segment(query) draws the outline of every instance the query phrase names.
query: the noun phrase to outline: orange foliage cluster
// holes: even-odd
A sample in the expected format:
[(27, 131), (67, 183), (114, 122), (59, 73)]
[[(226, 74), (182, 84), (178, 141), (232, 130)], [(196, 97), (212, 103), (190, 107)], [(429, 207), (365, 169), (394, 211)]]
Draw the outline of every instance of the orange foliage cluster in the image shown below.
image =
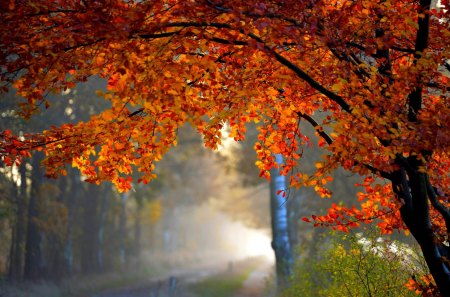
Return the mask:
[(25, 142), (20, 140), (20, 138), (15, 135), (9, 130), (4, 131), (0, 132), (0, 157), (3, 162), (8, 166), (19, 165), (23, 157), (29, 157), (31, 156), (29, 147), (33, 144), (29, 141)]
[[(348, 232), (348, 228), (360, 226), (361, 223), (370, 224), (375, 221), (384, 233), (392, 233), (393, 230), (407, 230), (399, 214), (400, 203), (392, 198), (392, 186), (388, 184), (384, 185), (376, 184), (372, 177), (367, 177), (362, 185), (357, 184), (356, 186), (364, 186), (364, 192), (358, 193), (359, 209), (354, 206), (350, 208), (335, 204), (332, 204), (326, 215), (320, 216), (313, 215), (314, 226), (330, 226), (334, 229)], [(310, 221), (308, 218), (304, 221)]]
[(436, 297), (441, 296), (436, 285), (433, 280), (432, 276), (429, 274), (422, 276), (420, 281), (416, 279), (415, 275), (406, 283), (406, 287), (410, 290), (415, 292), (418, 295), (425, 297)]
[[(259, 122), (261, 133), (256, 147), (262, 176), (269, 177), (274, 163), (273, 153), (281, 153), (287, 162), (279, 168), (284, 174), (291, 172), (301, 155), (298, 149), (312, 141), (301, 132), (302, 115), (313, 116), (320, 111), (327, 116), (315, 126), (319, 144), (330, 152), (324, 161), (318, 165), (316, 175), (308, 176), (300, 172), (292, 178), (292, 184), (312, 186), (325, 197), (331, 194), (324, 186), (330, 173), (339, 166), (364, 175), (393, 172), (396, 156), (422, 155), (425, 150), (434, 152), (423, 170), (444, 189), (448, 186), (449, 110), (447, 94), (448, 78), (437, 70), (447, 57), (449, 30), (447, 24), (438, 20), (447, 17), (445, 10), (432, 10), (429, 44), (426, 52), (415, 58), (411, 42), (415, 39), (419, 14), (418, 5), (407, 1), (320, 1), (313, 5), (308, 1), (267, 2), (230, 1), (223, 5), (210, 1), (106, 1), (51, 1), (41, 1), (10, 2), (2, 13), (2, 64), (1, 81), (5, 90), (10, 82), (27, 101), (20, 106), (22, 115), (29, 118), (48, 91), (60, 92), (96, 74), (108, 79), (108, 91), (101, 95), (112, 103), (112, 108), (92, 117), (89, 122), (62, 126), (45, 132), (47, 158), (44, 162), (50, 176), (56, 176), (66, 162), (78, 168), (92, 181), (112, 180), (122, 191), (129, 187), (129, 176), (135, 167), (143, 174), (140, 181), (147, 182), (154, 177), (154, 165), (176, 142), (176, 130), (187, 121), (203, 134), (206, 147), (216, 148), (221, 138), (221, 129), (227, 120), (232, 128), (231, 137), (237, 140), (244, 139), (246, 122)], [(367, 188), (361, 211), (336, 207), (328, 217), (319, 217), (325, 222), (340, 212), (367, 218), (380, 216), (383, 209), (398, 209), (388, 187)], [(423, 106), (416, 122), (408, 120), (407, 97), (419, 83), (434, 88), (424, 92)], [(389, 75), (382, 75), (380, 66), (389, 63)], [(386, 230), (402, 226), (394, 221), (386, 225)], [(389, 61), (382, 57), (381, 51), (390, 50)]]

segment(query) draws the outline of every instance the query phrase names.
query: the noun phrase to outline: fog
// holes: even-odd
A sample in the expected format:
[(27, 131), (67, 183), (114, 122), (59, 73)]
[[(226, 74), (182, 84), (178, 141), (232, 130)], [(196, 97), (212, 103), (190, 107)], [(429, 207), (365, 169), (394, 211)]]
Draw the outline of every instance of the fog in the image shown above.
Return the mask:
[[(231, 261), (238, 261), (249, 257), (262, 256), (269, 261), (274, 261), (274, 255), (271, 244), (269, 197), (268, 184), (263, 181), (253, 184), (244, 183), (245, 176), (236, 169), (235, 162), (239, 162), (240, 158), (235, 158), (233, 154), (242, 153), (241, 145), (232, 143), (225, 137), (218, 151), (214, 152), (203, 148), (201, 140), (187, 127), (180, 137), (180, 145), (171, 152), (166, 157), (157, 167), (160, 180), (154, 183), (157, 192), (151, 200), (160, 204), (160, 216), (143, 229), (143, 237), (147, 237), (144, 246), (150, 247), (142, 253), (147, 261), (157, 258), (166, 259), (169, 264), (188, 265), (194, 263), (227, 263)], [(256, 169), (253, 174), (257, 175)]]
[(155, 259), (155, 255), (160, 255), (156, 258), (163, 259), (167, 259), (169, 264), (188, 265), (195, 263), (218, 263), (226, 263), (230, 261), (237, 261), (250, 257), (261, 256), (265, 257), (270, 261), (274, 261), (273, 251), (271, 247), (271, 243), (270, 232), (266, 229), (256, 229), (248, 227), (241, 222), (234, 220), (227, 215), (214, 208), (210, 203), (206, 203), (199, 206), (189, 206), (175, 209), (171, 215), (155, 225), (156, 233), (160, 235), (160, 242), (158, 248), (154, 248), (149, 250), (144, 253), (146, 260), (150, 262)]
[[(98, 185), (86, 183), (78, 170), (67, 167), (67, 175), (54, 179), (45, 179), (45, 168), (39, 165), (44, 156), (38, 152), (17, 167), (1, 167), (0, 178), (1, 203), (0, 224), (0, 274), (9, 280), (16, 281), (28, 280), (59, 281), (71, 278), (122, 272), (150, 271), (157, 276), (162, 276), (184, 267), (193, 267), (201, 265), (213, 265), (224, 267), (250, 257), (261, 256), (273, 263), (274, 255), (271, 245), (269, 199), (268, 184), (259, 178), (255, 164), (256, 156), (253, 148), (257, 130), (249, 126), (249, 142), (237, 143), (228, 137), (228, 130), (224, 127), (222, 143), (216, 151), (205, 148), (201, 136), (188, 125), (178, 130), (178, 146), (169, 151), (156, 166), (157, 178), (146, 185), (133, 182), (131, 191), (121, 194), (108, 181)], [(104, 81), (95, 79), (51, 99), (53, 109), (44, 111), (33, 119), (33, 124), (24, 126), (20, 119), (3, 114), (3, 124), (18, 128), (15, 134), (38, 131), (67, 122), (87, 121), (90, 116), (108, 107), (108, 102), (99, 100), (94, 105), (91, 99), (96, 89), (105, 89)], [(14, 93), (4, 100), (15, 101)], [(136, 182), (140, 177), (137, 172), (132, 178)]]

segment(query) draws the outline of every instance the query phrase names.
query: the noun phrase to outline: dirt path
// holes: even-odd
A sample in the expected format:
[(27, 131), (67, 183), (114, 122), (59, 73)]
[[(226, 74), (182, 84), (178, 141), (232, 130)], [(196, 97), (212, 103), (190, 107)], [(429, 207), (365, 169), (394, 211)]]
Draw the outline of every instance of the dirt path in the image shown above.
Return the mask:
[(273, 267), (271, 263), (267, 262), (263, 262), (253, 271), (252, 271), (247, 279), (244, 283), (242, 288), (238, 291), (234, 297), (263, 297), (268, 295), (269, 282), (272, 278), (273, 271)]
[(202, 280), (222, 271), (226, 265), (226, 264), (221, 265), (218, 264), (210, 266), (200, 266), (195, 268), (185, 269), (180, 269), (172, 272), (170, 275), (159, 278), (152, 279), (136, 284), (116, 289), (106, 290), (102, 292), (88, 296), (89, 297), (196, 297), (186, 292), (185, 288), (191, 284)]
[[(198, 296), (189, 291), (189, 287), (194, 284), (217, 275), (220, 275), (227, 271), (227, 264), (223, 263), (210, 266), (201, 266), (194, 268), (186, 269), (182, 269), (172, 272), (170, 275), (162, 277), (159, 279), (149, 279), (139, 284), (135, 284), (131, 286), (115, 289), (107, 290), (100, 293), (94, 294), (86, 297), (215, 297), (213, 296)], [(272, 272), (272, 268), (269, 262), (263, 261), (251, 272), (245, 281), (242, 288), (232, 297), (266, 297), (267, 281), (270, 277)], [(234, 273), (240, 273), (237, 268)]]

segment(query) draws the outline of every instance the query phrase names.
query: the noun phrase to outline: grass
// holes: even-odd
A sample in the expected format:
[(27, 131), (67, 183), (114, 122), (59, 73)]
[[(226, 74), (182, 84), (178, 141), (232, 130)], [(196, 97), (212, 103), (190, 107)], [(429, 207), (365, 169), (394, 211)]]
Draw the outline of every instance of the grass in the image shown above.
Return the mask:
[(221, 273), (194, 284), (189, 287), (188, 290), (193, 293), (197, 296), (202, 297), (229, 297), (234, 295), (243, 285), (255, 267), (254, 261), (249, 263), (245, 263), (243, 268), (238, 267), (232, 271)]
[[(170, 269), (164, 265), (154, 265), (149, 265), (144, 268), (131, 267), (120, 272), (112, 272), (99, 275), (81, 276), (73, 277), (62, 281), (58, 285), (49, 281), (35, 282), (36, 283), (26, 282), (18, 283), (17, 285), (11, 284), (0, 278), (0, 297), (83, 297), (99, 293), (107, 289), (114, 289), (131, 285), (135, 285), (146, 282), (150, 278), (167, 274)], [(250, 274), (257, 265), (258, 261), (254, 259), (236, 263), (233, 271), (227, 271), (216, 275), (192, 285), (187, 289), (199, 297), (229, 297), (236, 293), (241, 287)]]
[(243, 284), (246, 279), (246, 275), (236, 275), (238, 276), (226, 277), (216, 277), (208, 279), (204, 281), (191, 286), (190, 291), (197, 295), (201, 297), (213, 296), (218, 297), (227, 297), (231, 296), (237, 292), (241, 288)]
[(139, 269), (130, 269), (120, 272), (113, 272), (97, 275), (83, 276), (79, 276), (64, 280), (58, 285), (49, 281), (29, 282), (23, 282), (15, 285), (0, 281), (0, 297), (78, 297), (87, 296), (108, 289), (112, 289), (134, 284), (145, 281), (150, 277), (161, 274), (165, 269), (156, 269), (159, 270)]

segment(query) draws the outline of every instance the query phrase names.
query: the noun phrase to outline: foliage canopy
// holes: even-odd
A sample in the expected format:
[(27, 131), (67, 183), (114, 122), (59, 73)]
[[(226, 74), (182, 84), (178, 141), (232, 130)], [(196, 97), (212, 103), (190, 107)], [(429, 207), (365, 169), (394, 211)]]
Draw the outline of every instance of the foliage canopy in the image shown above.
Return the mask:
[[(255, 147), (261, 176), (269, 178), (271, 168), (278, 166), (283, 174), (290, 174), (292, 186), (313, 186), (324, 198), (331, 195), (325, 187), (332, 171), (339, 167), (365, 176), (365, 193), (358, 195), (360, 207), (348, 209), (335, 205), (326, 216), (312, 217), (317, 225), (334, 225), (342, 230), (380, 217), (382, 230), (409, 229), (421, 246), (434, 277), (443, 294), (450, 294), (449, 262), (442, 256), (448, 253), (449, 207), (449, 123), (448, 78), (443, 72), (449, 57), (449, 1), (442, 0), (440, 9), (430, 9), (430, 0), (412, 1), (338, 1), (332, 0), (288, 1), (181, 1), (175, 0), (141, 1), (110, 0), (106, 1), (65, 0), (11, 1), (1, 3), (0, 58), (0, 87), (4, 93), (13, 88), (26, 100), (20, 103), (20, 113), (27, 118), (44, 106), (48, 108), (47, 92), (59, 93), (92, 76), (99, 76), (108, 79), (108, 92), (99, 94), (111, 103), (111, 108), (93, 116), (89, 121), (53, 127), (23, 142), (6, 130), (1, 135), (1, 154), (5, 163), (12, 163), (16, 155), (27, 155), (29, 149), (43, 145), (47, 157), (44, 162), (49, 176), (65, 174), (64, 163), (77, 167), (92, 183), (110, 179), (120, 190), (129, 190), (134, 167), (142, 174), (140, 181), (146, 183), (154, 177), (154, 165), (177, 141), (177, 129), (188, 122), (202, 134), (207, 147), (216, 148), (221, 140), (221, 129), (227, 121), (231, 128), (231, 137), (238, 141), (244, 139), (246, 122), (256, 122), (259, 127), (259, 141)], [(328, 151), (313, 175), (304, 174), (296, 165), (304, 147), (314, 141), (301, 132), (304, 124), (315, 127), (319, 146)], [(273, 154), (283, 154), (285, 163), (276, 165)], [(376, 183), (381, 179), (388, 183)]]

